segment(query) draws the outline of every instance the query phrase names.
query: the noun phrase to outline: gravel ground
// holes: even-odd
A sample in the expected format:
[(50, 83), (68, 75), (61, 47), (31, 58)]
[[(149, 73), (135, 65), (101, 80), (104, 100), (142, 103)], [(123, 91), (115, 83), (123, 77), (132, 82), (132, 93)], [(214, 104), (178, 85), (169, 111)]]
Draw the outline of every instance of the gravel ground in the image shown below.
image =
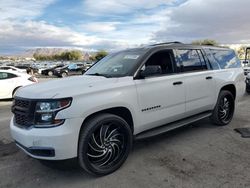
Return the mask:
[(123, 187), (150, 187), (175, 187), (180, 188), (185, 187), (196, 188), (206, 187), (217, 188), (235, 188), (250, 187), (250, 139), (244, 138), (234, 131), (234, 128), (241, 127), (250, 127), (250, 95), (245, 95), (241, 102), (238, 104), (234, 119), (229, 126), (223, 127), (218, 127), (211, 124), (208, 119), (203, 120), (186, 127), (152, 138), (135, 142), (133, 150), (125, 164), (119, 170), (112, 174), (104, 177), (97, 178), (89, 175), (77, 167), (75, 160), (71, 160), (51, 163), (46, 163), (30, 158), (17, 148), (10, 137), (9, 128), (9, 122), (11, 115), (10, 109), (11, 101), (0, 101), (0, 187), (21, 187), (25, 188), (42, 187), (53, 187), (57, 188), (76, 187), (108, 187), (112, 188)]

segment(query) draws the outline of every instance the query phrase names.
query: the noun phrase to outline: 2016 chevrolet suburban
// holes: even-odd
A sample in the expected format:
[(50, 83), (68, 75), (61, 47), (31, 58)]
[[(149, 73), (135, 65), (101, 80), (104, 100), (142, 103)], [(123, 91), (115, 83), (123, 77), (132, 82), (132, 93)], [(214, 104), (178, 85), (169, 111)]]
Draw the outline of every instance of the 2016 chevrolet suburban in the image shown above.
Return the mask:
[(128, 156), (134, 139), (140, 139), (157, 135), (191, 123), (198, 120), (209, 117), (214, 124), (221, 126), (229, 124), (233, 117), (236, 102), (243, 95), (245, 88), (243, 69), (234, 51), (229, 49), (209, 46), (196, 46), (173, 42), (152, 45), (134, 49), (130, 49), (110, 54), (95, 64), (83, 75), (45, 82), (22, 88), (15, 94), (12, 110), (14, 114), (10, 124), (11, 132), (13, 138), (21, 149), (32, 157), (45, 160), (59, 160), (73, 158), (77, 158), (81, 167), (90, 173), (97, 175), (105, 175), (113, 172), (121, 166)]

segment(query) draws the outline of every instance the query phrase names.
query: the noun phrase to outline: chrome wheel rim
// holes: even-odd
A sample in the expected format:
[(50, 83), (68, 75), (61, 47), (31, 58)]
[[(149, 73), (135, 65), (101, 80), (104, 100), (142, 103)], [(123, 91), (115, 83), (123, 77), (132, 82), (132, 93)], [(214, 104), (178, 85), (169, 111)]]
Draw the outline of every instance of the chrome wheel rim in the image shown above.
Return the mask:
[(102, 124), (99, 128), (94, 131), (90, 137), (88, 144), (87, 154), (89, 162), (94, 166), (100, 168), (104, 168), (102, 169), (108, 168), (113, 165), (119, 162), (123, 155), (125, 151), (125, 147), (126, 139), (124, 132), (124, 131), (120, 125), (113, 123), (104, 123), (106, 124)]
[(231, 103), (230, 99), (226, 96), (222, 98), (220, 102), (219, 109), (219, 117), (221, 121), (228, 121), (230, 119), (231, 109)]

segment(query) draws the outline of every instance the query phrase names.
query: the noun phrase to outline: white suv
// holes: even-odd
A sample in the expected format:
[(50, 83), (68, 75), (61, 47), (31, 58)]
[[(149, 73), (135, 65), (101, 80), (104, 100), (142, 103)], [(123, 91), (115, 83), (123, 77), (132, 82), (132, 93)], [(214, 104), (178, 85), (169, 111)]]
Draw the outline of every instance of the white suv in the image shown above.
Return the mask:
[(14, 115), (10, 124), (12, 136), (18, 146), (31, 156), (38, 159), (51, 160), (59, 160), (77, 157), (81, 167), (92, 174), (99, 175), (106, 175), (118, 169), (125, 161), (132, 146), (133, 140), (154, 136), (174, 129), (209, 116), (214, 124), (221, 125), (228, 125), (232, 119), (235, 107), (235, 103), (244, 92), (245, 88), (243, 70), (240, 63), (233, 50), (209, 46), (194, 46), (174, 42), (170, 43), (158, 44), (136, 49), (131, 49), (111, 54), (102, 59), (90, 68), (84, 75), (46, 82), (26, 87), (17, 91), (12, 109)]

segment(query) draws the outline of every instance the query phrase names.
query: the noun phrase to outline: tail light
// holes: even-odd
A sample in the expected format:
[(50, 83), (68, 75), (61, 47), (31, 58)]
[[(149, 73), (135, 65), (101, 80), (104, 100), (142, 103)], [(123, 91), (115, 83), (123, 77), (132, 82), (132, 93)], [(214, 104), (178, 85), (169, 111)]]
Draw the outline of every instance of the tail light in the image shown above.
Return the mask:
[(33, 77), (29, 77), (28, 80), (34, 82), (38, 82), (38, 79), (37, 78), (32, 76)]

